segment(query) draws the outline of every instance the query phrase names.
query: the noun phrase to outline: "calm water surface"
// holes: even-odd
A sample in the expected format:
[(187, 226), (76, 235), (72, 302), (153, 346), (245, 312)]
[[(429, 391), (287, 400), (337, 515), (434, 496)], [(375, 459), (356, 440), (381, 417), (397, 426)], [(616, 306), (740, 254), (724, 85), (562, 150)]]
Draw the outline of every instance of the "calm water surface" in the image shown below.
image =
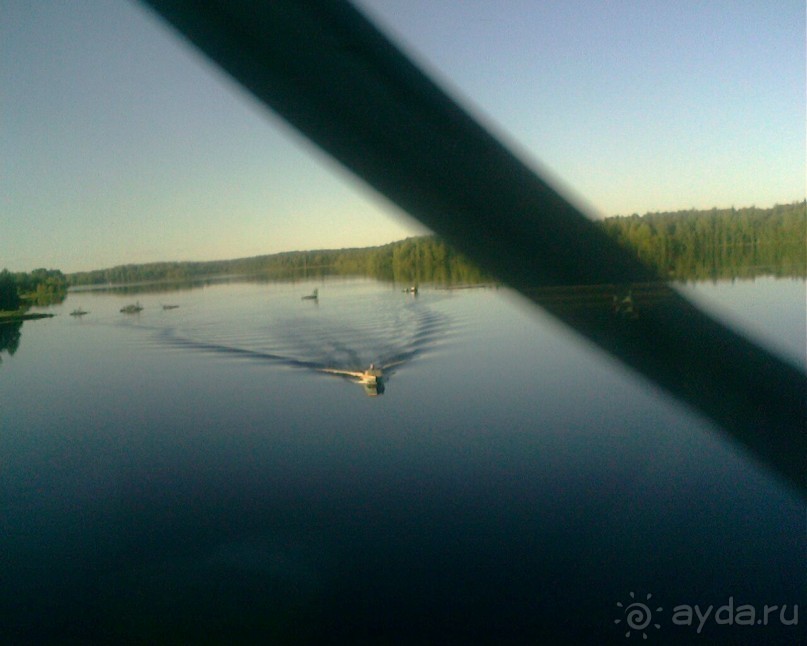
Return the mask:
[[(681, 604), (755, 606), (787, 604), (786, 621), (804, 600), (804, 506), (792, 492), (730, 444), (710, 423), (503, 289), (422, 290), (417, 298), (374, 280), (334, 279), (323, 282), (274, 283), (234, 282), (164, 293), (73, 292), (52, 319), (23, 323), (17, 352), (0, 354), (0, 495), (1, 549), (0, 632), (10, 643), (262, 641), (324, 643), (628, 643), (646, 634), (656, 643), (796, 643), (805, 626), (783, 626), (777, 610), (764, 625), (674, 625), (673, 608)], [(682, 286), (685, 292), (757, 340), (803, 367), (805, 354), (804, 280), (762, 280)], [(362, 370), (372, 362), (387, 367), (383, 394), (377, 396), (349, 378), (327, 374), (319, 368)], [(626, 605), (649, 595), (654, 621), (626, 637)], [(138, 297), (144, 308), (137, 316), (118, 312)], [(68, 315), (77, 306), (91, 312), (80, 319)], [(315, 287), (319, 301), (300, 300)]]

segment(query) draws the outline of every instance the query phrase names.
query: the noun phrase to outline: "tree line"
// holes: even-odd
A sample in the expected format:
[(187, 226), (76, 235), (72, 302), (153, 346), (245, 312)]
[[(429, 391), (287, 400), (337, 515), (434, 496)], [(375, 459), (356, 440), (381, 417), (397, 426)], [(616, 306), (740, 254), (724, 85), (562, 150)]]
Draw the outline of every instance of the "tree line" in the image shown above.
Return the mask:
[(68, 279), (60, 270), (39, 268), (29, 273), (23, 272), (13, 273), (4, 268), (0, 273), (0, 310), (13, 311), (29, 305), (46, 305), (61, 302), (66, 297), (68, 286)]
[(190, 280), (214, 276), (268, 274), (276, 278), (328, 275), (362, 275), (399, 282), (477, 283), (491, 280), (486, 274), (436, 236), (419, 236), (375, 247), (332, 250), (320, 250), (289, 252), (223, 261), (197, 262), (163, 262), (138, 265), (123, 265), (106, 269), (70, 274), (68, 278), (70, 285), (119, 284), (142, 282)]
[[(622, 244), (632, 249), (663, 276), (678, 280), (694, 280), (748, 277), (761, 274), (804, 277), (807, 272), (807, 218), (804, 201), (762, 209), (756, 207), (647, 213), (610, 217), (596, 223)], [(339, 274), (363, 275), (400, 283), (429, 282), (448, 284), (491, 282), (492, 278), (435, 235), (415, 237), (377, 247), (289, 252), (223, 261), (199, 262), (166, 262), (120, 266), (99, 270), (69, 274), (69, 285), (112, 284), (189, 280), (215, 276), (264, 274), (279, 278)]]
[(804, 277), (807, 273), (807, 202), (803, 201), (762, 209), (756, 207), (647, 213), (643, 216), (636, 215), (607, 218), (601, 222), (606, 231), (625, 246), (634, 249), (642, 260), (654, 267), (662, 276), (682, 280), (693, 280), (752, 277), (756, 275), (795, 276)]

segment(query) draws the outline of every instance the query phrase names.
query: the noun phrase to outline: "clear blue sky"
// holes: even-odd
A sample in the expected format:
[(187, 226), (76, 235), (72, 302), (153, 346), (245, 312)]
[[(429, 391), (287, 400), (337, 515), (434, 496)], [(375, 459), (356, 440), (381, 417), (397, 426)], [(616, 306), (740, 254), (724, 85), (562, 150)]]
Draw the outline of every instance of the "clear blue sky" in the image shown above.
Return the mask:
[[(130, 262), (232, 258), (288, 250), (380, 244), (424, 231), (320, 154), (188, 48), (144, 8), (128, 0), (85, 0), (70, 3), (5, 0), (0, 5), (0, 266), (19, 271), (44, 266), (74, 271)], [(676, 209), (775, 204), (805, 198), (805, 8), (802, 0), (694, 1), (362, 0), (359, 5), (531, 164), (549, 174), (594, 216)]]

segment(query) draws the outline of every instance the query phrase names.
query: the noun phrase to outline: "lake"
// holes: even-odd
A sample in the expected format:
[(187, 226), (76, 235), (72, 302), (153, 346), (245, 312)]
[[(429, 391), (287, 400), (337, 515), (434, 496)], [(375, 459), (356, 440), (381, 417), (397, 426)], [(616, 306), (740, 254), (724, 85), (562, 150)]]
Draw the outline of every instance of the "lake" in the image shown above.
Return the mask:
[[(794, 643), (803, 637), (805, 574), (805, 505), (794, 492), (729, 441), (708, 421), (504, 288), (444, 289), (424, 284), (416, 296), (372, 279), (331, 277), (293, 282), (223, 280), (172, 291), (76, 291), (50, 310), (58, 316), (22, 324), (16, 352), (0, 354), (0, 502), (2, 506), (0, 634), (10, 643), (578, 643), (708, 643)], [(805, 359), (805, 280), (760, 278), (752, 281), (682, 284), (678, 289), (755, 340), (803, 368)], [(386, 371), (379, 389), (320, 369), (362, 371), (372, 363)], [(132, 315), (119, 310), (139, 299), (144, 310)], [(68, 315), (78, 307), (90, 312), (81, 318)], [(318, 300), (301, 299), (317, 288)]]

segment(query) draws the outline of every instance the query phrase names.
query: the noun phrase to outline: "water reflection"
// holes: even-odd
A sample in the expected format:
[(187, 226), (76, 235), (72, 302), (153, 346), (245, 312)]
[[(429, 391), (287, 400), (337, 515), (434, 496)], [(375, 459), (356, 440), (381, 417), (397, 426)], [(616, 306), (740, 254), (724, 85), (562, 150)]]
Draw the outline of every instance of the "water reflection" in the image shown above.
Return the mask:
[[(137, 318), (117, 313), (129, 299), (110, 294), (87, 298), (88, 320), (81, 326), (66, 316), (32, 326), (25, 350), (6, 364), (0, 404), (4, 536), (0, 623), (12, 643), (203, 642), (241, 625), (231, 642), (272, 641), (287, 643), (313, 625), (310, 643), (329, 643), (355, 626), (371, 627), (354, 642), (421, 642), (419, 628), (450, 617), (469, 618), (469, 627), (455, 643), (496, 643), (503, 624), (518, 643), (582, 643), (613, 625), (615, 603), (649, 572), (661, 572), (654, 588), (677, 598), (720, 598), (728, 591), (757, 603), (798, 601), (803, 510), (796, 501), (712, 440), (706, 424), (651, 392), (586, 348), (519, 311), (505, 295), (491, 290), (436, 291), (423, 285), (417, 300), (385, 285), (356, 282), (324, 288), (319, 309), (299, 300), (313, 285), (267, 291), (256, 285), (233, 285), (182, 297), (181, 308), (166, 316), (152, 301)], [(638, 319), (613, 313), (612, 299), (630, 295), (621, 287), (542, 290), (545, 301), (631, 330), (652, 316), (647, 290), (635, 285), (629, 289)], [(383, 365), (394, 374), (383, 397), (368, 398), (373, 389), (315, 370), (317, 366)], [(772, 284), (757, 285), (738, 306), (758, 302), (759, 293), (777, 293)], [(578, 623), (558, 623), (556, 608), (579, 608)], [(72, 641), (51, 637), (66, 626), (75, 627)], [(402, 637), (383, 627), (416, 626)], [(176, 348), (155, 342), (165, 337), (181, 340)], [(502, 617), (502, 598), (516, 611)], [(411, 362), (391, 367), (398, 355)], [(791, 324), (781, 334), (798, 337)]]
[[(161, 278), (146, 280), (135, 280), (127, 283), (117, 282), (74, 285), (70, 287), (70, 293), (89, 292), (106, 293), (122, 295), (136, 295), (198, 290), (220, 285), (245, 283), (272, 284), (308, 283), (315, 281), (325, 282), (331, 279), (343, 279), (373, 276), (364, 272), (348, 271), (339, 271), (334, 268), (322, 268), (316, 271), (278, 270), (245, 269), (244, 273), (225, 272), (226, 267), (217, 272), (215, 267), (199, 275), (176, 279)], [(132, 270), (136, 271), (137, 265)]]
[[(638, 281), (627, 283), (557, 285), (522, 288), (523, 294), (585, 337), (710, 417), (750, 452), (794, 482), (803, 482), (803, 472), (797, 456), (803, 455), (804, 373), (698, 311), (668, 283), (657, 281)], [(362, 309), (362, 302), (340, 303), (339, 299), (325, 298), (320, 307), (302, 307), (301, 297), (312, 292), (310, 283), (284, 305), (283, 299), (273, 301), (273, 306), (299, 305), (294, 318), (272, 319), (274, 312), (266, 312), (266, 319), (233, 322), (229, 311), (217, 322), (207, 321), (202, 327), (186, 326), (168, 333), (174, 344), (266, 360), (328, 374), (327, 370), (362, 372), (372, 363), (385, 369), (382, 387), (368, 388), (353, 376), (341, 376), (360, 384), (372, 397), (384, 392), (392, 363), (405, 362), (430, 345), (445, 323), (428, 310), (423, 298), (405, 298), (401, 290), (413, 295), (414, 281), (394, 288), (379, 304), (382, 310)], [(435, 292), (427, 289), (428, 298), (433, 298)], [(320, 298), (303, 301), (319, 304)]]
[(84, 286), (74, 286), (70, 288), (70, 293), (91, 292), (106, 293), (124, 295), (135, 295), (197, 290), (216, 284), (232, 282), (241, 282), (242, 278), (235, 278), (231, 276), (208, 276), (194, 279), (147, 281), (138, 283), (122, 284), (103, 284)]
[(2, 362), (2, 352), (6, 352), (9, 356), (13, 356), (19, 347), (21, 334), (22, 321), (0, 323), (0, 362)]

